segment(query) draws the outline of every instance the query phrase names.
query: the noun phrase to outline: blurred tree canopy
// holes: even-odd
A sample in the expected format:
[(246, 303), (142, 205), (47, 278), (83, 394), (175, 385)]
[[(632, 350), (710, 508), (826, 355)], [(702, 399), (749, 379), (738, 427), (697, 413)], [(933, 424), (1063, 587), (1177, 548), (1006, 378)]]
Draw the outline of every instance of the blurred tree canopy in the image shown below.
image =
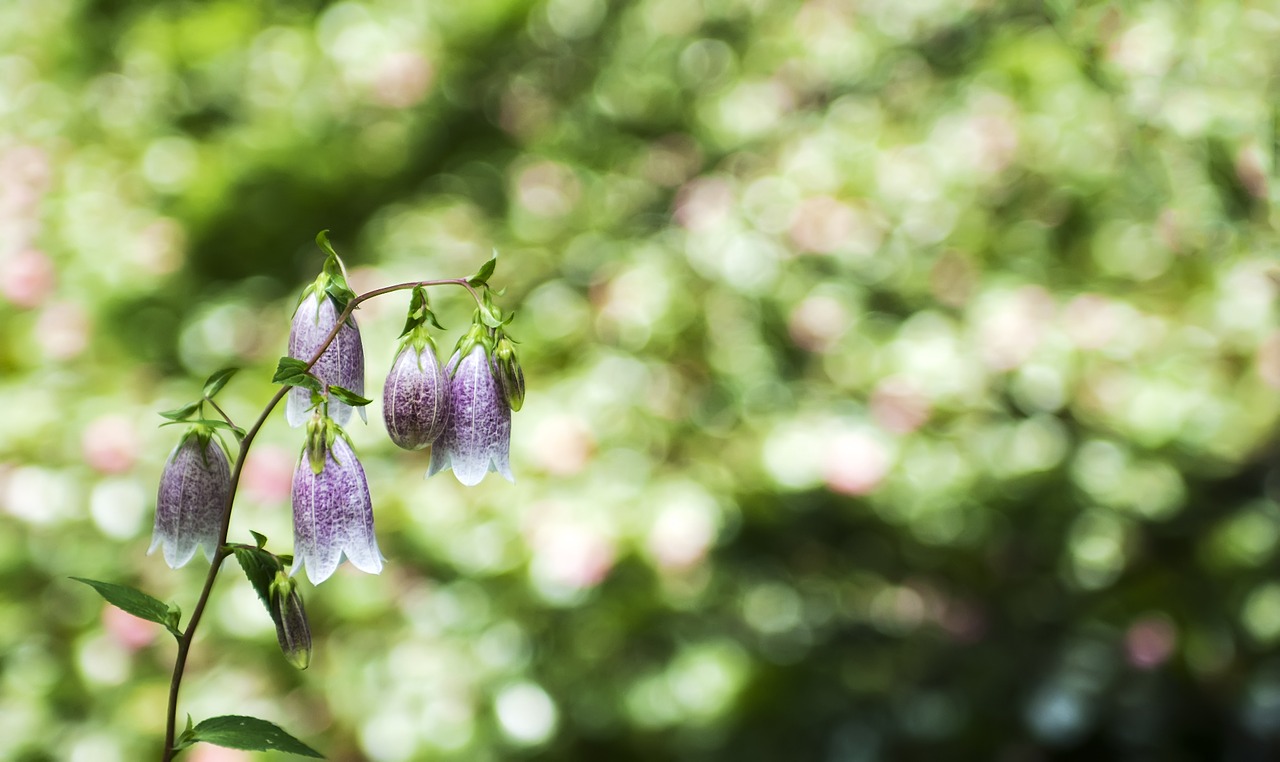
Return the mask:
[[(231, 415), (250, 420), (265, 401), (297, 293), (322, 263), (312, 237), (328, 228), (358, 291), (398, 281), (468, 275), (496, 249), (530, 390), (512, 430), (516, 485), (491, 480), (469, 491), (388, 443), (375, 402), (368, 426), (350, 427), (369, 474), (386, 571), (376, 578), (346, 569), (307, 596), (317, 646), (311, 669), (297, 674), (283, 661), (250, 586), (228, 573), (217, 589), (181, 705), (198, 718), (238, 710), (277, 720), (336, 760), (554, 760), (1270, 759), (1280, 753), (1280, 580), (1275, 576), (1280, 507), (1274, 446), (1280, 371), (1274, 250), (1278, 6), (1268, 2), (978, 2), (974, 0), (287, 1), (12, 0), (0, 5), (0, 387), (11, 411), (0, 422), (0, 757), (27, 762), (145, 760), (159, 749), (172, 645), (65, 579), (72, 574), (129, 582), (190, 609), (204, 569), (171, 570), (146, 551), (156, 482), (176, 432), (154, 425), (217, 367), (246, 366), (224, 394)], [(289, 551), (288, 485), (301, 440), (277, 419), (252, 451), (232, 528), (233, 541), (258, 530)], [(380, 390), (407, 299), (381, 298), (361, 310), (371, 390)], [(446, 352), (470, 316), (462, 295), (438, 292)], [(203, 748), (188, 753), (202, 761), (269, 758)]]

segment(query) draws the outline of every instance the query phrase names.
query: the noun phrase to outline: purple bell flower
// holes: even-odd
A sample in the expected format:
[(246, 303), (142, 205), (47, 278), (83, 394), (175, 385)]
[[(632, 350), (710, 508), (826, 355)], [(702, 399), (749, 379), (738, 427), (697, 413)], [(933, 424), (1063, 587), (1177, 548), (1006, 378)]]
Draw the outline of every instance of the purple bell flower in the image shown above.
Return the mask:
[(307, 429), (307, 442), (293, 477), (292, 498), (294, 526), (294, 564), (289, 576), (296, 575), (304, 566), (313, 584), (319, 584), (333, 574), (345, 556), (359, 570), (375, 574), (381, 572), (383, 561), (375, 538), (371, 499), (366, 476), (345, 434), (329, 419), (314, 415)]
[[(327, 385), (341, 386), (362, 397), (364, 390), (364, 354), (359, 330), (352, 315), (344, 324), (333, 341), (310, 371)], [(333, 300), (327, 296), (318, 297), (313, 288), (299, 305), (293, 316), (287, 355), (305, 361), (310, 359), (319, 348), (335, 325), (339, 312)], [(286, 403), (286, 418), (292, 428), (304, 425), (310, 416), (311, 391), (295, 386), (289, 391)], [(335, 398), (329, 401), (329, 415), (340, 425), (349, 422), (351, 415), (351, 406)], [(360, 413), (362, 420), (368, 420), (362, 407)]]
[(510, 481), (515, 482), (509, 463), (509, 450), (511, 410), (492, 372), (486, 349), (477, 342), (462, 360), (456, 352), (445, 370), (451, 377), (448, 421), (440, 438), (433, 448), (428, 477), (450, 466), (461, 483), (470, 487), (478, 484), (489, 471), (496, 471)]
[(152, 542), (148, 554), (162, 547), (166, 563), (172, 568), (183, 567), (194, 556), (197, 546), (202, 546), (206, 556), (211, 562), (218, 545), (222, 515), (230, 493), (230, 469), (227, 455), (208, 429), (192, 427), (170, 454), (162, 473), (160, 481)]
[(399, 447), (411, 450), (421, 449), (435, 442), (444, 430), (449, 410), (450, 383), (430, 344), (416, 348), (412, 343), (406, 343), (400, 350), (386, 379), (383, 394), (383, 411), (386, 428), (391, 439)]

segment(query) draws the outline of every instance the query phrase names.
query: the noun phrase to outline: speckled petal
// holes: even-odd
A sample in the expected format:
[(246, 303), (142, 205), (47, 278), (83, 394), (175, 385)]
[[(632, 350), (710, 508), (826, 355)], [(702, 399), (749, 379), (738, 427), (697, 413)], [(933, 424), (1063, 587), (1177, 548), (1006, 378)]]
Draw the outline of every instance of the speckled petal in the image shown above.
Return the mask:
[(320, 474), (314, 474), (304, 453), (295, 470), (293, 485), (293, 501), (295, 540), (293, 575), (304, 567), (312, 584), (319, 584), (333, 574), (345, 554), (359, 570), (371, 573), (381, 572), (382, 561), (374, 533), (371, 499), (364, 471), (344, 438), (339, 436), (325, 456), (325, 466)]
[(509, 467), (510, 411), (492, 374), (485, 350), (478, 346), (459, 362), (455, 358), (450, 361), (450, 367), (457, 363), (457, 370), (451, 381), (450, 414), (446, 427), (433, 455), (428, 476), (450, 466), (463, 485), (473, 486), (479, 483), (489, 471), (497, 471), (510, 480), (515, 481)]
[[(364, 391), (364, 357), (360, 333), (353, 316), (342, 328), (311, 371), (326, 384), (344, 387), (363, 397)], [(298, 307), (293, 317), (288, 348), (288, 356), (308, 361), (332, 330), (339, 314), (333, 301), (326, 297), (319, 301), (314, 294), (309, 294)], [(309, 419), (310, 391), (296, 387), (290, 390), (286, 404), (286, 418), (291, 426), (299, 427)], [(339, 424), (345, 424), (351, 418), (351, 406), (333, 398), (329, 404), (329, 416)], [(359, 411), (363, 420), (367, 416), (362, 407)]]
[(396, 445), (405, 449), (421, 449), (435, 442), (443, 431), (448, 416), (449, 382), (435, 355), (429, 348), (420, 353), (411, 346), (405, 346), (398, 354), (385, 382), (383, 394), (383, 408), (384, 420), (389, 436)]
[(172, 568), (179, 568), (191, 560), (198, 546), (202, 546), (207, 559), (212, 560), (218, 542), (221, 518), (230, 490), (230, 466), (223, 448), (210, 438), (202, 455), (200, 438), (189, 433), (171, 453), (162, 474), (158, 493), (153, 538), (148, 554), (162, 547), (166, 563)]

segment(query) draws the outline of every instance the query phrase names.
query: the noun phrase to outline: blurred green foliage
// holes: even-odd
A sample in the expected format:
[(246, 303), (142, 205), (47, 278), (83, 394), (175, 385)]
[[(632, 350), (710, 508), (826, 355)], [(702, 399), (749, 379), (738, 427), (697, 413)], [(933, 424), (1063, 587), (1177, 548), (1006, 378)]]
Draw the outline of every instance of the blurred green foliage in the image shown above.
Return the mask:
[[(0, 6), (0, 383), (10, 413), (0, 420), (0, 758), (110, 762), (155, 756), (173, 647), (159, 629), (104, 606), (68, 574), (130, 583), (190, 610), (204, 572), (145, 556), (157, 477), (175, 434), (154, 413), (190, 400), (204, 375), (225, 365), (246, 366), (220, 398), (236, 419), (250, 421), (265, 400), (296, 296), (323, 261), (311, 238), (328, 227), (357, 288), (472, 273), (495, 246), (530, 390), (512, 432), (516, 486), (492, 479), (469, 491), (388, 443), (377, 410), (350, 431), (369, 473), (386, 572), (377, 578), (346, 569), (307, 596), (316, 654), (306, 673), (288, 667), (250, 585), (229, 572), (216, 591), (181, 702), (196, 719), (233, 711), (273, 719), (336, 760), (555, 760), (1266, 759), (1280, 753), (1280, 583), (1275, 574), (1280, 508), (1274, 450), (1280, 346), (1274, 310), (1277, 6), (1264, 2), (974, 2), (970, 0), (586, 0), (435, 2), (9, 0)], [(301, 443), (277, 415), (250, 457), (231, 539), (265, 532), (277, 552), (289, 552), (288, 480)], [(361, 309), (371, 390), (380, 390), (408, 294)], [(433, 293), (449, 346), (470, 316), (464, 293)], [(190, 753), (204, 762), (258, 758), (208, 747)]]

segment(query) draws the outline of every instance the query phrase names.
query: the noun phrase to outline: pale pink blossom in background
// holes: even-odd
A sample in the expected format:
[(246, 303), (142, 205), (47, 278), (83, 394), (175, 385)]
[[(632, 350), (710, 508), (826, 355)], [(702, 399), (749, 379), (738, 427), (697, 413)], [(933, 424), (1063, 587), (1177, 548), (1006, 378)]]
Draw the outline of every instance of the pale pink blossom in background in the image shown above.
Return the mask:
[(36, 249), (24, 249), (0, 262), (0, 293), (10, 302), (19, 307), (28, 309), (36, 307), (43, 303), (56, 287), (56, 269), (53, 263), (45, 253)]
[(850, 312), (840, 300), (828, 295), (814, 295), (806, 298), (793, 309), (788, 320), (788, 331), (793, 343), (809, 352), (822, 353), (829, 351), (835, 347), (839, 340), (847, 331), (852, 321)]
[(847, 495), (865, 495), (875, 490), (889, 473), (892, 461), (886, 446), (873, 436), (862, 432), (848, 432), (834, 438), (827, 449), (823, 469), (826, 486), (834, 492)]
[(297, 461), (297, 452), (293, 449), (288, 449), (272, 444), (262, 444), (254, 447), (244, 465), (240, 483), (251, 500), (264, 504), (272, 504), (282, 502), (291, 496), (293, 474)]
[(733, 187), (727, 179), (722, 177), (700, 177), (692, 180), (681, 187), (677, 194), (674, 215), (677, 222), (688, 230), (696, 232), (709, 230), (717, 227), (728, 218), (736, 201)]
[(525, 167), (518, 174), (515, 182), (517, 199), (522, 206), (534, 215), (550, 218), (563, 216), (572, 210), (577, 203), (581, 194), (580, 184), (572, 169), (560, 163), (551, 161), (541, 161)]
[(805, 199), (797, 204), (791, 218), (789, 234), (794, 246), (799, 253), (833, 254), (839, 252), (846, 252), (861, 257), (869, 256), (879, 248), (884, 235), (882, 222), (876, 213), (837, 200), (827, 196), (817, 196)]
[(135, 263), (148, 274), (159, 276), (169, 274), (176, 271), (182, 264), (185, 258), (186, 240), (186, 232), (181, 223), (171, 218), (159, 218), (144, 227), (138, 236), (136, 247), (132, 254)]
[(1105, 296), (1091, 293), (1084, 293), (1075, 297), (1063, 308), (1059, 319), (1062, 329), (1070, 340), (1079, 348), (1089, 350), (1102, 349), (1118, 336), (1125, 323), (1131, 308)]
[(207, 743), (202, 743), (194, 746), (187, 752), (189, 762), (249, 762), (252, 758), (249, 752), (227, 748)]
[(1177, 630), (1168, 617), (1162, 614), (1148, 614), (1135, 621), (1127, 630), (1125, 636), (1125, 651), (1130, 664), (1141, 669), (1153, 669), (1163, 664), (1173, 655), (1177, 640)]
[(661, 509), (646, 538), (645, 549), (661, 569), (672, 571), (683, 571), (702, 563), (718, 532), (715, 518), (707, 509), (695, 504), (674, 503)]
[(406, 108), (420, 103), (428, 92), (434, 80), (434, 69), (430, 61), (420, 53), (411, 51), (401, 51), (386, 54), (378, 66), (373, 83), (373, 97), (377, 103), (394, 108)]
[(34, 335), (40, 347), (48, 358), (56, 360), (69, 360), (81, 354), (88, 345), (90, 326), (89, 318), (83, 309), (78, 304), (71, 302), (56, 302), (48, 304), (42, 309), (34, 328)]
[(160, 629), (160, 625), (134, 616), (113, 606), (104, 606), (102, 616), (103, 626), (113, 639), (128, 650), (135, 651), (152, 643), (157, 633)]
[(931, 408), (930, 400), (912, 383), (907, 379), (896, 377), (891, 377), (881, 380), (872, 392), (869, 402), (869, 407), (872, 418), (880, 427), (895, 434), (907, 434), (916, 430), (929, 419)]
[(577, 590), (589, 589), (602, 582), (612, 568), (616, 554), (613, 540), (601, 532), (583, 524), (570, 521), (552, 520), (538, 525), (532, 537), (533, 557), (530, 571), (537, 577), (557, 586)]
[(993, 370), (1002, 372), (1018, 368), (1028, 359), (1041, 340), (1048, 322), (1055, 312), (1055, 304), (1053, 296), (1041, 286), (1025, 286), (1006, 296), (991, 311), (978, 319), (978, 338), (980, 355), (987, 366)]
[(106, 415), (93, 420), (83, 431), (81, 440), (84, 459), (89, 466), (101, 473), (110, 474), (117, 474), (126, 472), (132, 468), (137, 459), (140, 447), (140, 437), (133, 422), (121, 415)]
[(580, 472), (590, 460), (595, 450), (595, 440), (585, 423), (577, 416), (565, 414), (549, 417), (540, 422), (534, 432), (534, 459), (541, 468), (555, 476), (570, 476)]

